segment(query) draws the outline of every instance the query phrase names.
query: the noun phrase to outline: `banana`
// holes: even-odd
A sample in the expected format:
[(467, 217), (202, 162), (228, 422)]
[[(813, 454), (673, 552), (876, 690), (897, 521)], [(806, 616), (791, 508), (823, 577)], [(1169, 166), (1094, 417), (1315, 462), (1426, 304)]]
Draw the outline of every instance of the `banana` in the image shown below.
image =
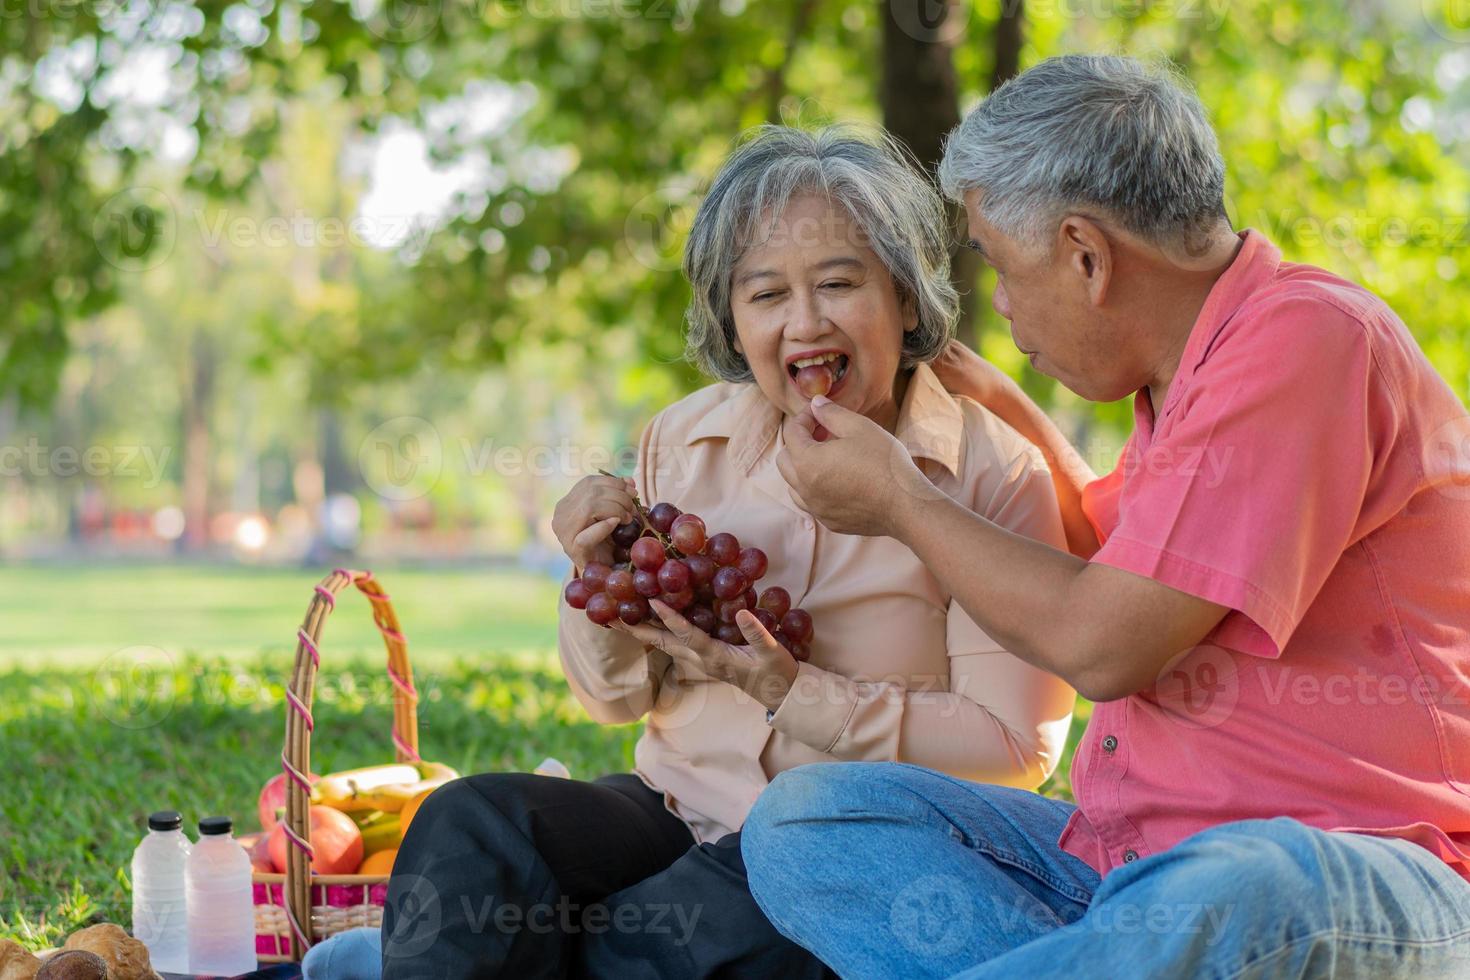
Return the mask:
[(398, 847), (401, 839), (399, 814), (374, 810), (354, 812), (350, 815), (361, 831), (364, 847), (364, 857), (380, 851)]
[(438, 763), (421, 762), (416, 764), (396, 763), (340, 772), (324, 776), (315, 785), (311, 800), (349, 813), (374, 810), (395, 813), (422, 791), (433, 788), (458, 777), (458, 773), (449, 766)]

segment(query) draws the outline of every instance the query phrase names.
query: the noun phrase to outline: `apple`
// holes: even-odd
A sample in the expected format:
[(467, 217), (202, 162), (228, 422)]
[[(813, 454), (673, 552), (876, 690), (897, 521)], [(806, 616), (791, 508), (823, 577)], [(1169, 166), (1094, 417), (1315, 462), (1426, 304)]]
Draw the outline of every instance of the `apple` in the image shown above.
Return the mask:
[[(272, 831), (284, 812), (289, 778), (285, 772), (281, 772), (267, 782), (260, 793), (258, 804), (258, 815), (262, 831), (268, 833)], [(313, 773), (309, 778), (314, 783), (321, 777)]]
[[(361, 831), (347, 814), (323, 805), (312, 805), (309, 811), (311, 829), (310, 839), (315, 855), (311, 863), (312, 871), (321, 874), (352, 874), (361, 865), (364, 855), (364, 846)], [(288, 841), (283, 823), (277, 822), (267, 838), (271, 863), (282, 871), (286, 869)]]
[(253, 871), (268, 873), (281, 873), (284, 869), (275, 866), (269, 852), (269, 834), (265, 832), (257, 832), (243, 835), (236, 839), (246, 850), (250, 857)]

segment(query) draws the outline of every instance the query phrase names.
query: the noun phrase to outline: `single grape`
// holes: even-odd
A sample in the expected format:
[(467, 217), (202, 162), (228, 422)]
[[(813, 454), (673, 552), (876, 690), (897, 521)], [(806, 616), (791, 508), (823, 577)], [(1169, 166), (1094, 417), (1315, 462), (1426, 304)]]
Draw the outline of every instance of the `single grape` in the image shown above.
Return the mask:
[(612, 533), (611, 538), (616, 546), (630, 548), (633, 544), (642, 535), (643, 527), (642, 521), (636, 518), (628, 522), (617, 526)]
[(710, 607), (703, 605), (699, 605), (689, 608), (685, 613), (685, 617), (695, 626), (707, 634), (712, 634), (719, 624), (717, 615)]
[(747, 644), (744, 634), (734, 623), (724, 622), (717, 627), (716, 638), (728, 644), (740, 646)]
[(748, 587), (743, 594), (742, 598), (744, 607), (748, 610), (754, 610), (757, 606), (757, 596), (754, 589)]
[(658, 595), (663, 591), (657, 573), (643, 569), (639, 569), (634, 574), (634, 587), (639, 596), (646, 598), (651, 598)]
[(692, 579), (689, 567), (681, 560), (668, 560), (660, 566), (657, 573), (658, 581), (663, 591), (672, 592), (678, 592), (690, 587)]
[(698, 555), (705, 547), (707, 531), (705, 524), (698, 516), (686, 513), (681, 515), (673, 522), (671, 534), (672, 543), (683, 555)]
[(567, 602), (572, 608), (580, 610), (585, 609), (588, 601), (594, 593), (579, 579), (574, 579), (568, 583), (564, 591), (564, 596)]
[(665, 592), (658, 597), (663, 603), (681, 612), (687, 609), (695, 601), (691, 589), (686, 588), (677, 592)]
[(742, 594), (747, 589), (749, 584), (745, 576), (736, 568), (728, 566), (719, 570), (715, 575), (711, 585), (716, 596), (722, 599), (732, 599)]
[(589, 562), (581, 576), (581, 580), (590, 592), (596, 593), (604, 591), (606, 579), (612, 570), (605, 564), (598, 562)]
[(718, 620), (723, 623), (735, 623), (737, 614), (744, 609), (743, 603), (739, 599), (725, 600), (716, 600), (715, 610)]
[(715, 596), (712, 588), (708, 585), (696, 587), (694, 591), (696, 601), (706, 605), (713, 605), (713, 603), (720, 600)]
[(768, 559), (766, 555), (760, 548), (748, 547), (739, 552), (735, 566), (753, 583), (766, 574), (768, 566)]
[(804, 642), (798, 642), (792, 644), (789, 650), (795, 660), (799, 662), (805, 662), (809, 660), (810, 656), (810, 649), (808, 644)]
[(621, 602), (631, 600), (639, 597), (632, 572), (626, 569), (619, 568), (612, 571), (607, 575), (605, 590), (608, 595)]
[(789, 652), (792, 646), (792, 642), (779, 628), (771, 634), (775, 641)]
[(623, 601), (618, 604), (618, 616), (626, 625), (638, 625), (648, 618), (650, 607), (642, 597), (632, 600)]
[(779, 628), (779, 620), (769, 611), (758, 607), (753, 613), (762, 626), (768, 633), (775, 634)]
[(786, 614), (791, 608), (791, 597), (787, 590), (778, 586), (766, 588), (760, 595), (757, 607), (767, 610), (778, 620)]
[(798, 388), (810, 399), (818, 395), (827, 395), (834, 383), (835, 377), (832, 368), (827, 364), (805, 366), (797, 371), (795, 380)]
[(630, 552), (628, 548), (620, 546), (614, 546), (612, 555), (614, 564), (627, 564), (630, 560)]
[(588, 619), (599, 625), (606, 626), (618, 617), (619, 602), (605, 592), (599, 592), (592, 595), (588, 602), (585, 610)]
[(661, 502), (654, 505), (650, 510), (648, 516), (649, 524), (660, 533), (668, 534), (675, 520), (681, 513), (679, 509), (670, 503)]
[(740, 550), (738, 539), (732, 534), (725, 532), (715, 534), (709, 538), (706, 544), (706, 552), (717, 565), (724, 566), (732, 565), (737, 561)]
[(691, 583), (696, 589), (710, 584), (718, 568), (713, 559), (704, 555), (696, 554), (690, 556), (684, 560), (690, 572), (691, 578)]
[(663, 546), (656, 537), (641, 537), (630, 547), (630, 558), (636, 568), (656, 572), (664, 563), (666, 558)]
[(794, 643), (801, 643), (809, 640), (812, 634), (813, 626), (812, 616), (804, 610), (798, 608), (789, 610), (782, 618), (780, 622), (783, 632), (792, 639)]

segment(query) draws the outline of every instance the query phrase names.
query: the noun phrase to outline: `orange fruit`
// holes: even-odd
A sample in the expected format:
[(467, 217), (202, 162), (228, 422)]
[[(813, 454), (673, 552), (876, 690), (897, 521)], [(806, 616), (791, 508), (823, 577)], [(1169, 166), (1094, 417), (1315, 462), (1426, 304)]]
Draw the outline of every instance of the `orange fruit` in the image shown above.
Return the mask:
[(395, 848), (376, 852), (368, 856), (355, 873), (365, 875), (390, 875), (398, 850)]
[(423, 802), (437, 787), (434, 787), (423, 791), (405, 804), (399, 814), (399, 832), (401, 841), (406, 833), (411, 822)]

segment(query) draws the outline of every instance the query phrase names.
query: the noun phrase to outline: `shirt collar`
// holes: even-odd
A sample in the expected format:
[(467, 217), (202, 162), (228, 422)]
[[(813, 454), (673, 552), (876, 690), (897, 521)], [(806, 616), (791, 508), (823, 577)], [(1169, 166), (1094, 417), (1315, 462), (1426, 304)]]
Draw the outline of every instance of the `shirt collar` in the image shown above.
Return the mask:
[[(958, 402), (943, 386), (927, 363), (915, 367), (906, 391), (895, 429), (895, 436), (914, 457), (933, 460), (958, 477), (961, 464), (961, 447), (963, 439), (963, 414)], [(691, 427), (686, 442), (690, 444), (705, 438), (729, 439), (728, 454), (739, 473), (747, 474), (773, 441), (784, 418), (781, 410), (764, 397), (757, 385), (752, 383), (739, 386), (739, 392), (724, 400)]]

